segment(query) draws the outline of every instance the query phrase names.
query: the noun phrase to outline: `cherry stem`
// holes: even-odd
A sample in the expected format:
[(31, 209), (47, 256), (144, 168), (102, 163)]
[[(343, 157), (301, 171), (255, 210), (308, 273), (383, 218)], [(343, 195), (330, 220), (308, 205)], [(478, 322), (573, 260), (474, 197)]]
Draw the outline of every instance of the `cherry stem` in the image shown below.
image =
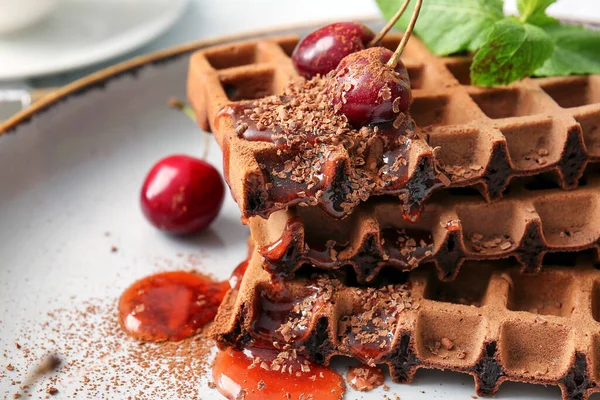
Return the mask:
[[(187, 116), (193, 121), (196, 122), (196, 115), (192, 108), (180, 99), (174, 98), (169, 98), (169, 105), (173, 108), (182, 112)], [(203, 154), (201, 158), (204, 160), (207, 158), (209, 152), (210, 144), (210, 137), (205, 131), (204, 133), (205, 144)]]
[(407, 8), (411, 0), (405, 0), (401, 7), (395, 15), (388, 22), (384, 27), (372, 40), (367, 47), (372, 47), (378, 45), (383, 38), (395, 24), (403, 14)]
[(414, 10), (407, 28), (405, 32), (399, 45), (389, 60), (387, 64), (392, 69), (396, 67), (400, 59), (401, 55), (405, 48), (407, 43), (410, 38), (419, 15), (423, 0), (416, 0), (416, 4)]

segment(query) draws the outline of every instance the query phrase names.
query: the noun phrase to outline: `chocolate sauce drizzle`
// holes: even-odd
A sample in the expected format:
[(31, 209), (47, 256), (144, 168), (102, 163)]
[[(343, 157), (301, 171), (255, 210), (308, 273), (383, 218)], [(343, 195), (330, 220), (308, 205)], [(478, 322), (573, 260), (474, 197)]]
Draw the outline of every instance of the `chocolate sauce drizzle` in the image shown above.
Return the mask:
[[(443, 186), (434, 167), (433, 157), (425, 155), (416, 158), (417, 165), (411, 165), (411, 155), (414, 151), (415, 125), (408, 116), (401, 121), (387, 122), (366, 127), (375, 133), (367, 142), (365, 166), (350, 165), (349, 157), (343, 152), (352, 153), (355, 149), (339, 143), (337, 152), (326, 151), (332, 136), (323, 137), (315, 135), (313, 131), (302, 132), (303, 144), (310, 143), (315, 150), (314, 160), (321, 166), (309, 184), (291, 178), (283, 169), (284, 162), (296, 159), (299, 151), (297, 147), (285, 140), (281, 127), (276, 124), (270, 127), (260, 126), (253, 114), (256, 108), (255, 103), (240, 103), (223, 108), (218, 117), (229, 116), (233, 119), (238, 138), (250, 141), (268, 142), (274, 145), (273, 150), (257, 155), (264, 179), (264, 186), (254, 190), (264, 190), (260, 198), (250, 193), (252, 198), (250, 215), (259, 215), (266, 218), (274, 211), (298, 204), (317, 205), (334, 218), (342, 218), (351, 213), (354, 207), (371, 195), (391, 195), (400, 198), (406, 220), (417, 220), (423, 203), (433, 190)], [(372, 191), (366, 195), (357, 193), (366, 184), (372, 185)], [(360, 185), (349, 176), (359, 174), (365, 184)], [(291, 98), (280, 96), (281, 103), (289, 102)]]

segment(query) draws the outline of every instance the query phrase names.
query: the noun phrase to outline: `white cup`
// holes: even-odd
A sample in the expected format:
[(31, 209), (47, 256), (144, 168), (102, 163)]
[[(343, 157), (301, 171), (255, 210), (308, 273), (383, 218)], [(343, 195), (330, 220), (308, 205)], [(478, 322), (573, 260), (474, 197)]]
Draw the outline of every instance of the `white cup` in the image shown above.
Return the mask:
[(58, 0), (0, 0), (0, 34), (12, 33), (21, 29), (34, 24), (42, 19), (46, 16), (56, 7)]

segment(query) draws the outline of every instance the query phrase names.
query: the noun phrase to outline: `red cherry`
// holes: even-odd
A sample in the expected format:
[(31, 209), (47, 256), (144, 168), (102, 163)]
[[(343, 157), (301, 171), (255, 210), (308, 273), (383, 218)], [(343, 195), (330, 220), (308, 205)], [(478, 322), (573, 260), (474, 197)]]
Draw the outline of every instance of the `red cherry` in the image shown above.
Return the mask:
[(366, 48), (368, 44), (375, 36), (373, 32), (363, 24), (350, 22), (343, 22), (328, 25), (313, 32), (304, 38), (296, 47), (292, 55), (292, 60), (299, 74), (307, 78), (311, 78), (318, 74), (325, 75), (336, 68), (340, 61), (347, 55)]
[(224, 184), (218, 171), (211, 165), (203, 160), (183, 155), (172, 155), (161, 160), (152, 167), (145, 180), (141, 190), (141, 204), (143, 213), (152, 224), (159, 229), (172, 234), (188, 234), (200, 231), (208, 227), (219, 213), (224, 197)]
[(399, 113), (407, 111), (411, 102), (411, 92), (408, 74), (404, 65), (400, 60), (394, 69), (386, 65), (393, 53), (388, 49), (381, 47), (374, 47), (351, 54), (345, 57), (336, 68), (334, 77), (329, 83), (329, 91), (334, 108), (338, 114), (344, 114), (355, 127), (359, 127), (369, 124), (394, 120)]

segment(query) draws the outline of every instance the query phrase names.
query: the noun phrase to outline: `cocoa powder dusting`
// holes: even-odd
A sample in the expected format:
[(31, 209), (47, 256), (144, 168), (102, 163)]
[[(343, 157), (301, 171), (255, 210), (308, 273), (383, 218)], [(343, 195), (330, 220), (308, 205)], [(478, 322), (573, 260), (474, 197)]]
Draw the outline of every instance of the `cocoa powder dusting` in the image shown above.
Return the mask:
[(48, 313), (44, 323), (34, 324), (23, 321), (15, 342), (3, 343), (3, 355), (12, 361), (2, 372), (1, 379), (10, 379), (12, 383), (10, 390), (3, 393), (4, 398), (20, 398), (24, 397), (45, 398), (60, 394), (60, 398), (102, 398), (113, 397), (129, 399), (153, 398), (201, 398), (204, 384), (208, 379), (213, 342), (202, 334), (179, 342), (149, 343), (135, 341), (127, 336), (119, 326), (116, 300), (92, 299), (70, 309), (58, 309)]

